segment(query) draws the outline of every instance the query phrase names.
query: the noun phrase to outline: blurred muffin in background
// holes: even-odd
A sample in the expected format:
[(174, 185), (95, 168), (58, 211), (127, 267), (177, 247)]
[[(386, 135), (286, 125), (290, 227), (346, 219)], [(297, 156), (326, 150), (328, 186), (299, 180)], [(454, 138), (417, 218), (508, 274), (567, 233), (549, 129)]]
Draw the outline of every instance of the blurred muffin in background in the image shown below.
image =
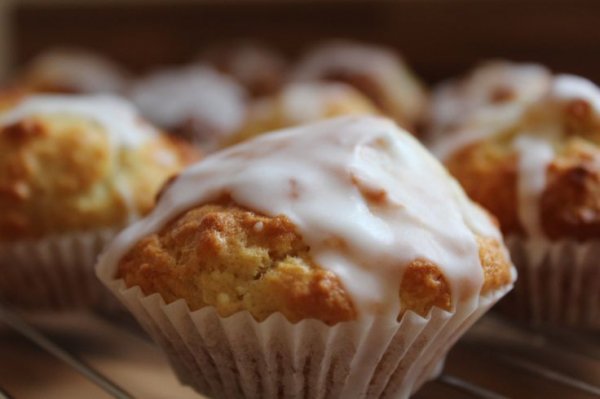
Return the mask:
[(463, 77), (450, 80), (439, 85), (432, 91), (430, 108), (426, 125), (426, 141), (435, 144), (434, 151), (442, 157), (453, 149), (462, 145), (465, 140), (477, 139), (488, 134), (492, 134), (509, 126), (521, 117), (523, 112), (532, 104), (546, 94), (551, 83), (552, 73), (542, 65), (527, 63), (517, 63), (499, 60), (482, 63)]
[(85, 94), (104, 93), (120, 93), (124, 91), (129, 80), (129, 75), (123, 68), (112, 61), (100, 55), (87, 50), (71, 48), (57, 48), (45, 52), (34, 58), (25, 68), (24, 73), (17, 77), (18, 83), (32, 91), (37, 92)]
[(198, 156), (185, 145), (174, 141), (144, 122), (129, 103), (119, 98), (105, 95), (89, 96), (35, 95), (22, 97), (0, 113), (0, 232), (0, 298), (15, 305), (36, 308), (92, 306), (105, 299), (103, 289), (94, 279), (92, 268), (95, 257), (106, 241), (127, 224), (148, 212), (154, 205), (155, 198), (163, 183)]
[(199, 62), (208, 64), (220, 72), (229, 76), (245, 87), (251, 96), (260, 97), (274, 94), (279, 91), (287, 78), (288, 64), (284, 57), (273, 49), (261, 43), (252, 41), (243, 41), (227, 44), (215, 45), (207, 48), (200, 55)]
[[(118, 236), (98, 260), (97, 273), (165, 350), (182, 382), (213, 398), (333, 397), (390, 397), (407, 398), (425, 382), (439, 374), (447, 351), (464, 331), (512, 286), (515, 274), (493, 219), (469, 199), (446, 171), (413, 137), (388, 119), (370, 116), (345, 116), (268, 134), (216, 153), (184, 171), (165, 190), (153, 212)], [(224, 378), (216, 377), (225, 369)]]
[(274, 96), (254, 101), (251, 105), (245, 122), (240, 131), (229, 138), (225, 144), (231, 145), (268, 132), (342, 115), (378, 114), (378, 110), (370, 100), (351, 86), (342, 83), (322, 82), (291, 83)]
[(348, 41), (334, 40), (319, 44), (313, 48), (300, 60), (293, 73), (292, 78), (296, 81), (332, 81), (343, 82), (353, 86), (365, 95), (387, 115), (396, 120), (400, 125), (414, 133), (426, 112), (427, 100), (427, 95), (423, 85), (408, 67), (402, 58), (393, 50), (385, 47)]
[(572, 325), (600, 329), (600, 268), (597, 261), (600, 253), (600, 89), (587, 79), (569, 75), (558, 75), (551, 78), (546, 90), (527, 106), (522, 105), (513, 118), (503, 120), (498, 124), (474, 124), (469, 129), (483, 129), (483, 134), (466, 130), (455, 133), (460, 146), (447, 154), (446, 163), (450, 171), (460, 182), (471, 197), (496, 215), (503, 231), (507, 235), (512, 256), (521, 276), (512, 299), (518, 303), (507, 304), (506, 309), (510, 314), (538, 322)]
[(213, 150), (230, 135), (239, 130), (246, 116), (247, 94), (243, 87), (230, 78), (208, 67), (195, 65), (180, 68), (161, 70), (139, 80), (134, 84), (130, 93), (131, 98), (146, 118), (167, 131), (179, 135), (209, 151)]

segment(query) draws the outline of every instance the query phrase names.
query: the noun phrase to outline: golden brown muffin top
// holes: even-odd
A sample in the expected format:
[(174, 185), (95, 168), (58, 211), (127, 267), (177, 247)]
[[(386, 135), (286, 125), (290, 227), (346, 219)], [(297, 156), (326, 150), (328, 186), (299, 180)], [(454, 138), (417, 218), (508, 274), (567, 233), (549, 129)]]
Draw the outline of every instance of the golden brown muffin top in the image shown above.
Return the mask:
[[(151, 234), (140, 241), (120, 260), (117, 277), (123, 279), (128, 287), (139, 286), (146, 295), (159, 293), (168, 304), (183, 297), (192, 311), (213, 305), (223, 318), (245, 309), (259, 322), (276, 312), (280, 312), (293, 323), (305, 319), (317, 319), (331, 325), (357, 319), (357, 313), (353, 300), (336, 275), (318, 265), (312, 258), (309, 246), (305, 243), (294, 224), (284, 216), (268, 217), (242, 208), (223, 200), (220, 204), (207, 204), (188, 211), (170, 223), (158, 233)], [(424, 259), (416, 259), (407, 266), (397, 291), (401, 304), (399, 317), (409, 310), (425, 317), (433, 306), (450, 311), (453, 307), (451, 292), (443, 273), (437, 265)], [(511, 266), (504, 252), (502, 243), (495, 239), (478, 237), (479, 259), (485, 275), (481, 295), (506, 287), (512, 281)]]
[(32, 96), (23, 98), (11, 108), (0, 113), (0, 209), (0, 241), (13, 241), (38, 238), (49, 235), (92, 229), (121, 227), (131, 218), (147, 213), (154, 204), (154, 197), (164, 181), (177, 172), (193, 158), (193, 151), (160, 134), (137, 118), (126, 102), (110, 97), (58, 96)]
[(295, 83), (287, 86), (275, 96), (256, 101), (251, 105), (245, 122), (239, 131), (226, 139), (224, 146), (235, 144), (265, 133), (333, 117), (345, 115), (374, 115), (379, 113), (371, 101), (351, 86), (338, 83)]
[(265, 135), (217, 153), (186, 170), (163, 191), (156, 208), (143, 220), (133, 225), (107, 248), (97, 267), (99, 277), (110, 285), (115, 284), (141, 285), (146, 293), (159, 292), (169, 301), (185, 297), (194, 309), (213, 304), (224, 316), (245, 309), (261, 320), (276, 311), (282, 312), (292, 321), (315, 317), (328, 323), (380, 316), (393, 320), (409, 309), (423, 315), (434, 307), (461, 310), (463, 316), (477, 306), (481, 295), (509, 287), (513, 277), (497, 227), (485, 212), (468, 200), (457, 184), (433, 157), (422, 148), (415, 139), (387, 119), (363, 116), (339, 118)]
[(566, 238), (582, 240), (600, 237), (600, 90), (590, 82), (580, 78), (565, 75), (554, 78), (548, 92), (528, 108), (520, 118), (506, 128), (480, 140), (470, 144), (452, 154), (447, 161), (450, 171), (456, 176), (470, 196), (497, 216), (504, 232), (557, 239)]

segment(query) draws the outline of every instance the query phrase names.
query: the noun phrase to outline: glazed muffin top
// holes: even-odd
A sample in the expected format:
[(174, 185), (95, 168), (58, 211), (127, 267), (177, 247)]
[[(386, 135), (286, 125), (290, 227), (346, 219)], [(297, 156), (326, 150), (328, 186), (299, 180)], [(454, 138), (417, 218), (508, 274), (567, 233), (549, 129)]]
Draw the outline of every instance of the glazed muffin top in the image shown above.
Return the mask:
[(568, 75), (560, 75), (553, 77), (545, 93), (522, 112), (520, 117), (497, 129), (487, 130), (481, 137), (469, 136), (462, 147), (454, 150), (447, 158), (447, 165), (473, 199), (481, 203), (499, 218), (503, 230), (509, 234), (523, 234), (530, 237), (557, 239), (565, 238), (582, 240), (600, 237), (600, 89), (586, 79)]
[(342, 117), (266, 135), (214, 154), (186, 170), (164, 190), (154, 212), (119, 235), (100, 258), (97, 270), (102, 281), (132, 287), (139, 286), (146, 295), (158, 293), (168, 302), (183, 298), (193, 310), (213, 305), (223, 317), (245, 309), (259, 321), (276, 312), (281, 312), (292, 322), (314, 317), (329, 324), (379, 315), (398, 317), (408, 310), (425, 316), (434, 306), (449, 310), (472, 309), (480, 296), (511, 285), (513, 274), (498, 229), (487, 214), (471, 202), (444, 169), (418, 142), (386, 118), (366, 117)]
[(434, 151), (442, 157), (466, 142), (498, 131), (519, 119), (528, 107), (547, 93), (553, 76), (549, 70), (539, 64), (517, 63), (499, 60), (486, 62), (476, 67), (464, 77), (444, 82), (433, 90), (427, 124), (427, 140), (435, 145)]
[(93, 94), (94, 93), (117, 93), (123, 91), (128, 81), (128, 75), (121, 67), (110, 60), (92, 52), (79, 49), (59, 48), (43, 53), (36, 57), (27, 67), (20, 80), (23, 85), (36, 92)]
[(25, 96), (0, 112), (0, 209), (0, 241), (13, 241), (25, 239), (36, 239), (44, 236), (105, 227), (122, 227), (129, 219), (145, 213), (153, 206), (155, 194), (166, 179), (177, 172), (193, 158), (193, 152), (182, 145), (174, 142), (141, 120), (132, 106), (120, 98), (102, 95), (83, 96), (44, 95), (40, 96)]
[(292, 78), (298, 81), (322, 80), (343, 82), (353, 86), (365, 95), (386, 114), (393, 118), (403, 127), (412, 129), (419, 123), (426, 110), (427, 96), (423, 86), (398, 54), (391, 49), (383, 47), (348, 41), (334, 40), (319, 44), (307, 53), (294, 70)]
[(144, 116), (159, 126), (172, 132), (180, 133), (192, 141), (208, 149), (215, 147), (219, 141), (239, 129), (244, 120), (246, 111), (246, 93), (243, 87), (230, 78), (208, 67), (195, 65), (181, 68), (162, 70), (154, 73), (136, 82), (130, 93), (132, 100), (139, 108)]
[(227, 138), (225, 144), (229, 145), (240, 142), (264, 133), (342, 115), (379, 114), (378, 110), (370, 100), (351, 86), (341, 83), (321, 82), (292, 83), (282, 89), (277, 95), (255, 101), (250, 105), (245, 122), (239, 132)]

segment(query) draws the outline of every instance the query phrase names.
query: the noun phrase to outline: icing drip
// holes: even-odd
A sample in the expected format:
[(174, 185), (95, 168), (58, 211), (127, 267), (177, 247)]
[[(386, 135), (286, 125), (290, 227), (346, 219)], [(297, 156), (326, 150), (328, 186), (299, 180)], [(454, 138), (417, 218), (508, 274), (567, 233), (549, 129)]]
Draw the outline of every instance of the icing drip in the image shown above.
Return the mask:
[(547, 167), (554, 157), (554, 150), (551, 144), (547, 139), (533, 136), (524, 135), (517, 138), (513, 144), (519, 155), (518, 166), (518, 187), (519, 217), (524, 229), (529, 237), (543, 237), (544, 233), (541, 227), (539, 211), (539, 198), (546, 184), (546, 177)]
[(126, 230), (110, 245), (101, 258), (98, 273), (112, 279), (119, 260), (135, 243), (148, 234), (156, 232), (187, 209), (209, 202), (227, 193), (237, 204), (270, 216), (285, 215), (294, 223), (309, 246), (314, 260), (338, 276), (353, 299), (361, 315), (399, 314), (398, 289), (404, 268), (416, 258), (427, 259), (437, 264), (445, 275), (452, 292), (454, 305), (459, 303), (470, 309), (475, 306), (483, 280), (483, 275), (474, 233), (489, 237), (499, 237), (499, 232), (488, 217), (469, 200), (440, 164), (414, 139), (389, 120), (373, 117), (342, 117), (266, 135), (214, 154), (183, 172), (165, 192), (152, 213)]
[(134, 87), (131, 96), (134, 102), (145, 116), (158, 125), (168, 128), (178, 127), (192, 120), (197, 120), (214, 130), (210, 132), (220, 136), (230, 134), (241, 126), (245, 116), (245, 93), (242, 87), (229, 78), (207, 67), (194, 66), (185, 68), (161, 71), (153, 74), (142, 80)]
[(106, 133), (114, 146), (137, 147), (158, 134), (156, 130), (142, 120), (133, 106), (128, 102), (118, 97), (107, 95), (92, 95), (88, 96), (68, 95), (33, 95), (25, 98), (14, 107), (0, 114), (0, 126), (8, 126), (26, 118), (38, 115), (61, 114), (79, 116), (90, 119), (103, 126)]

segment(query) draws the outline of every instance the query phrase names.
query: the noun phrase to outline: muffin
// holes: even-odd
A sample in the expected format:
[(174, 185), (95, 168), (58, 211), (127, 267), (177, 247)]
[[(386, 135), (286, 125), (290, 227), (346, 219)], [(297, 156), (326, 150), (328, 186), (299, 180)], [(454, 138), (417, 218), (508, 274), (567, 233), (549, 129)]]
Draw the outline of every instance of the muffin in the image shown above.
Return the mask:
[(181, 68), (158, 71), (136, 82), (130, 93), (131, 99), (139, 108), (144, 116), (157, 125), (198, 145), (207, 151), (213, 150), (229, 135), (240, 129), (246, 114), (246, 92), (241, 86), (228, 77), (208, 67), (195, 65)]
[(0, 111), (0, 210), (0, 290), (0, 298), (18, 306), (37, 308), (92, 306), (109, 297), (102, 294), (106, 291), (94, 278), (93, 267), (96, 256), (105, 242), (127, 224), (145, 214), (153, 207), (156, 194), (164, 182), (176, 173), (194, 157), (192, 150), (166, 137), (140, 119), (130, 104), (118, 98), (104, 95), (90, 96), (37, 95), (23, 97), (13, 103), (12, 107)]
[(600, 248), (597, 244), (600, 234), (600, 89), (588, 80), (570, 75), (553, 76), (547, 91), (524, 111), (520, 117), (475, 141), (469, 141), (448, 156), (446, 163), (450, 171), (461, 183), (471, 198), (484, 206), (498, 218), (503, 232), (507, 235), (513, 259), (522, 277), (505, 309), (511, 314), (531, 321), (596, 328), (600, 327), (600, 269), (596, 261)]
[(392, 50), (384, 47), (347, 41), (338, 40), (323, 43), (313, 48), (300, 61), (293, 74), (293, 78), (297, 81), (335, 81), (350, 84), (365, 95), (387, 115), (395, 119), (397, 123), (414, 133), (426, 111), (427, 97), (422, 84), (410, 70), (403, 60)]
[(243, 141), (268, 132), (337, 116), (367, 114), (378, 114), (377, 109), (371, 101), (352, 87), (341, 83), (312, 82), (290, 84), (275, 96), (258, 100), (250, 105), (245, 123), (239, 132), (229, 137), (224, 144), (229, 145)]
[(497, 227), (487, 213), (469, 201), (454, 180), (418, 142), (388, 119), (369, 116), (346, 116), (268, 134), (211, 155), (185, 171), (164, 189), (156, 207), (146, 218), (128, 228), (109, 245), (97, 263), (97, 275), (129, 309), (167, 353), (182, 381), (210, 397), (408, 397), (425, 381), (438, 375), (449, 346), (511, 286), (515, 275)]
[(35, 92), (82, 94), (121, 93), (127, 85), (129, 76), (120, 66), (98, 54), (80, 49), (58, 48), (43, 53), (33, 59), (26, 68), (25, 72), (18, 80), (20, 84)]
[(231, 77), (244, 86), (251, 96), (260, 97), (272, 95), (278, 92), (287, 78), (288, 65), (284, 57), (273, 49), (259, 42), (244, 41), (234, 43), (217, 45), (208, 48), (199, 56), (199, 61), (206, 64)]

